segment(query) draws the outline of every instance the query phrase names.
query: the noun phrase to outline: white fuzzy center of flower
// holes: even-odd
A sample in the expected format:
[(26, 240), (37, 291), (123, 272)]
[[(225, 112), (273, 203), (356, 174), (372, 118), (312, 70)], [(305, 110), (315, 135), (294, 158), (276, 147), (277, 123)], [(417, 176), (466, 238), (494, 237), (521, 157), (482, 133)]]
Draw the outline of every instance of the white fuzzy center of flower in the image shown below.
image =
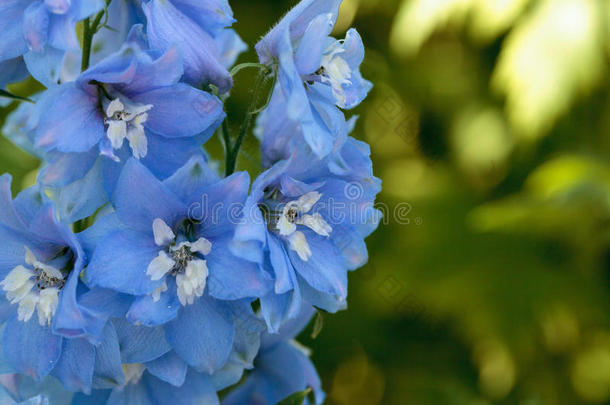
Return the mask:
[[(184, 241), (176, 244), (176, 236), (172, 229), (161, 219), (157, 218), (153, 223), (153, 232), (156, 245), (162, 248), (148, 266), (146, 274), (154, 281), (161, 280), (169, 274), (175, 277), (176, 281), (178, 298), (183, 306), (193, 304), (195, 298), (203, 295), (208, 275), (206, 260), (199, 258), (210, 253), (212, 246), (211, 242), (204, 238), (200, 238), (194, 242)], [(163, 292), (167, 291), (167, 286), (165, 282), (151, 294), (156, 303)]]
[(352, 74), (350, 67), (346, 60), (341, 55), (346, 51), (342, 46), (341, 41), (337, 41), (327, 48), (322, 57), (321, 67), (319, 71), (321, 77), (321, 81), (330, 85), (334, 96), (339, 106), (345, 106), (346, 102), (346, 97), (343, 86), (352, 84), (351, 80)]
[(25, 261), (29, 268), (22, 265), (15, 267), (0, 283), (0, 285), (6, 293), (6, 298), (13, 304), (18, 304), (18, 318), (20, 321), (27, 322), (31, 319), (35, 310), (37, 310), (39, 324), (43, 326), (51, 325), (50, 324), (58, 305), (58, 293), (65, 283), (63, 274), (58, 269), (38, 261), (34, 254), (29, 248), (25, 247), (26, 252), (25, 257)]
[(322, 196), (319, 192), (315, 191), (304, 194), (296, 200), (286, 203), (283, 207), (280, 215), (275, 226), (281, 236), (287, 237), (290, 248), (296, 252), (302, 260), (306, 261), (311, 257), (312, 253), (305, 236), (302, 232), (297, 230), (297, 225), (308, 227), (319, 235), (328, 237), (332, 231), (332, 227), (327, 223), (319, 213), (308, 214)]
[[(122, 148), (125, 139), (128, 139), (133, 156), (137, 159), (143, 158), (147, 155), (148, 149), (148, 144), (143, 125), (146, 121), (148, 117), (148, 111), (154, 106), (134, 103), (128, 100), (116, 98), (109, 103), (106, 107), (105, 113), (106, 117), (104, 122), (107, 127), (106, 135), (110, 142), (113, 149), (117, 150)], [(116, 161), (119, 159), (113, 153), (110, 157)]]

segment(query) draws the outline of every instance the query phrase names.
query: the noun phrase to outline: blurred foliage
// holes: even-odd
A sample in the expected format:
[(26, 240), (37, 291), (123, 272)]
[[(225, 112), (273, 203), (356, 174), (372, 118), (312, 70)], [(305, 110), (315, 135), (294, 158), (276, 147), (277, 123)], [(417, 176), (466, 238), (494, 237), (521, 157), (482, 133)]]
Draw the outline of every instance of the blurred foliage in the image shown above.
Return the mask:
[[(505, 404), (533, 405), (610, 404), (610, 82), (607, 74), (610, 31), (610, 2), (599, 0), (344, 0), (336, 35), (355, 25), (368, 47), (363, 74), (376, 85), (368, 100), (353, 113), (361, 115), (355, 136), (370, 143), (377, 176), (385, 182), (380, 201), (386, 213), (385, 222), (369, 240), (370, 264), (350, 276), (349, 310), (325, 317), (324, 329), (314, 341), (311, 326), (300, 339), (312, 349), (331, 405), (381, 405), (427, 404), (468, 405)], [(295, 1), (261, 0), (232, 0), (239, 32), (252, 45)], [(31, 182), (37, 162), (1, 139), (0, 169), (13, 173), (19, 186)], [(237, 127), (248, 102), (251, 72), (240, 73), (227, 107), (232, 127)], [(257, 142), (249, 136), (239, 166), (257, 172)], [(207, 148), (217, 158), (223, 149), (217, 138)], [(251, 49), (241, 60), (250, 61), (256, 57)], [(11, 87), (16, 94), (28, 95), (27, 90)], [(14, 104), (1, 111), (3, 117)]]

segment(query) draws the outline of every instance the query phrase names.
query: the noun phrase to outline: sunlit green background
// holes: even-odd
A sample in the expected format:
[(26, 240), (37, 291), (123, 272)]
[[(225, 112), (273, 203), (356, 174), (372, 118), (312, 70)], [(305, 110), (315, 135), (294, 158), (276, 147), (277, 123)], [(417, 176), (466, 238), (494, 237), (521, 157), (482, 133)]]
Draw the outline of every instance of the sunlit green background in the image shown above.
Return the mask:
[[(340, 36), (352, 25), (360, 31), (368, 51), (362, 73), (376, 85), (369, 98), (354, 113), (361, 115), (355, 136), (370, 143), (377, 176), (385, 183), (379, 201), (386, 206), (386, 221), (368, 241), (371, 263), (350, 277), (349, 311), (326, 317), (322, 334), (313, 341), (306, 332), (300, 340), (311, 348), (331, 405), (506, 404), (535, 405), (610, 403), (610, 83), (607, 71), (610, 48), (610, 2), (598, 0), (344, 0), (336, 34)], [(295, 1), (259, 0), (232, 0), (239, 32), (251, 46)], [(1, 140), (0, 169), (13, 173), (19, 185), (32, 181), (37, 162)], [(249, 97), (250, 73), (241, 73), (228, 106), (232, 128), (237, 126)], [(256, 142), (249, 137), (239, 166), (256, 172)], [(221, 145), (215, 138), (208, 147), (217, 156)], [(239, 61), (252, 61), (252, 50)]]

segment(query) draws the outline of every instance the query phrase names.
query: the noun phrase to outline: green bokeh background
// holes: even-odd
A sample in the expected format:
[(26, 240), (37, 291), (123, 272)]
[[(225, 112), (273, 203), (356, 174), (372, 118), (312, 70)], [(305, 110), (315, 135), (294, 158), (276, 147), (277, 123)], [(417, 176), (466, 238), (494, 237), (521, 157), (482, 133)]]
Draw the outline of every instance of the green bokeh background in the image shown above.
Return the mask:
[[(350, 276), (349, 311), (326, 316), (322, 334), (313, 340), (308, 329), (299, 340), (310, 348), (328, 394), (328, 405), (507, 404), (534, 405), (610, 403), (610, 85), (607, 71), (610, 48), (610, 6), (603, 0), (344, 0), (336, 34), (341, 37), (349, 26), (357, 27), (368, 51), (362, 72), (376, 86), (362, 106), (346, 113), (361, 115), (354, 136), (370, 144), (376, 174), (385, 184), (378, 201), (387, 216), (377, 232), (368, 239), (370, 263)], [(237, 30), (251, 46), (295, 1), (259, 0), (232, 0)], [(14, 174), (16, 191), (34, 180), (37, 161), (0, 139), (0, 171)], [(235, 130), (249, 100), (248, 88), (254, 80), (251, 71), (239, 74), (227, 109)], [(257, 143), (249, 136), (244, 147), (239, 167), (257, 173)], [(212, 155), (218, 157), (222, 147), (215, 137), (207, 147)], [(252, 50), (239, 61), (254, 61)], [(0, 110), (2, 118), (14, 105)], [(15, 93), (32, 87), (12, 87)]]

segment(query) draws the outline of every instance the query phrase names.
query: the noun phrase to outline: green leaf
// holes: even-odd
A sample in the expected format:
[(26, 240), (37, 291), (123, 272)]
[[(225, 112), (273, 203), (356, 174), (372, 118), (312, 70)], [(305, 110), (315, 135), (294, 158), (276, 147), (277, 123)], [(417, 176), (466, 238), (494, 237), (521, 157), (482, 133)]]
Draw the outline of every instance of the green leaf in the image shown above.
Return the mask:
[(323, 313), (319, 310), (317, 310), (314, 322), (313, 330), (311, 334), (311, 339), (315, 339), (318, 337), (322, 330), (324, 325), (324, 317)]
[(311, 392), (311, 388), (307, 388), (306, 390), (299, 392), (297, 392), (291, 395), (278, 403), (277, 405), (302, 405), (307, 397)]
[(11, 93), (5, 90), (0, 89), (0, 96), (9, 98), (22, 101), (26, 101), (32, 103), (34, 103), (34, 101), (26, 97), (19, 96)]

